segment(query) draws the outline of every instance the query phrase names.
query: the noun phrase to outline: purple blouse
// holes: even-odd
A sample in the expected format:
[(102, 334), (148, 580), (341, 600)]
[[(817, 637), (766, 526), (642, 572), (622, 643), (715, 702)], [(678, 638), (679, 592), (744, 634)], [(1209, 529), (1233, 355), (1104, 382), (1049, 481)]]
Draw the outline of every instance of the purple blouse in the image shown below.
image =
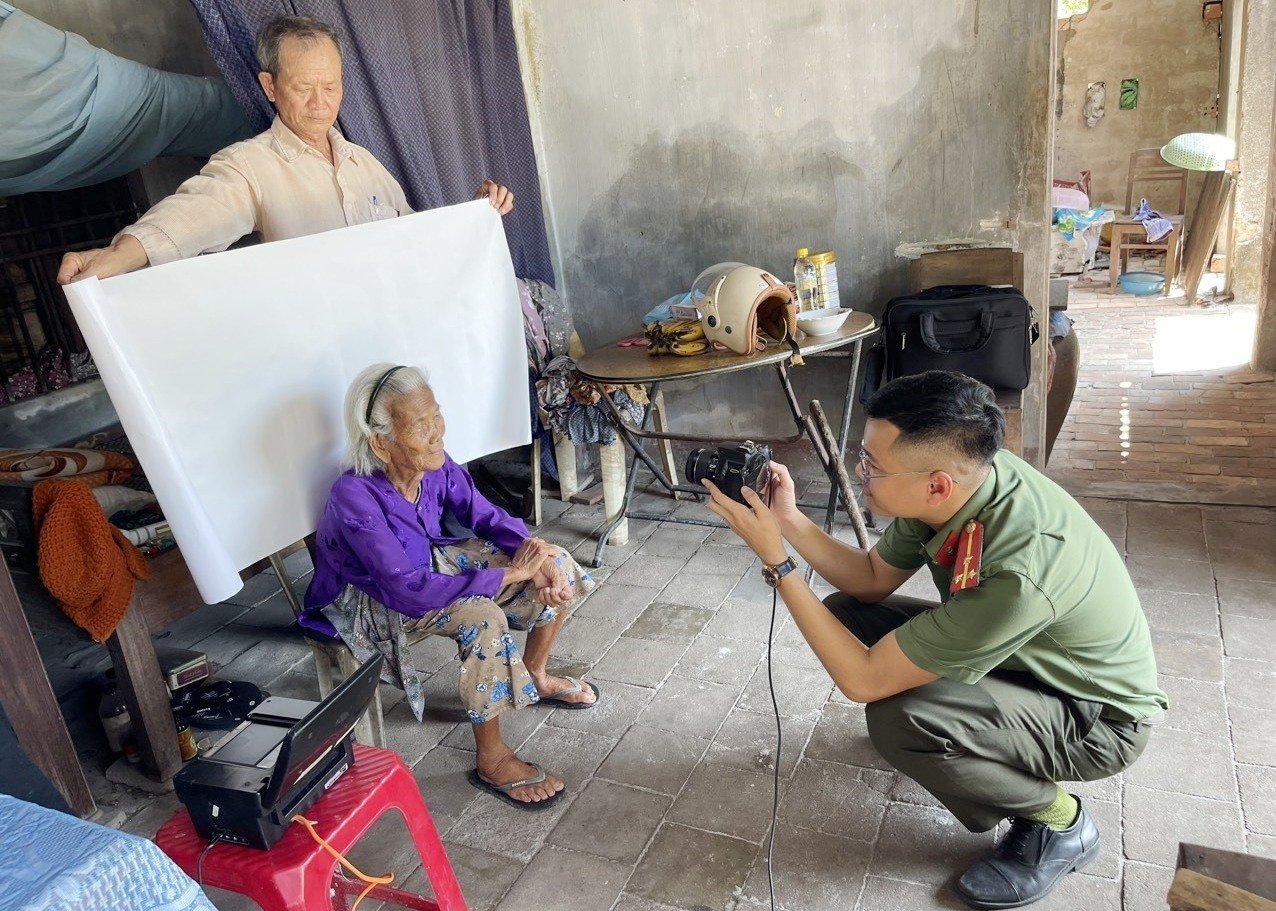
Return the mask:
[(419, 503), (409, 503), (380, 470), (371, 476), (359, 476), (348, 470), (335, 480), (317, 530), (315, 569), (299, 624), (306, 628), (333, 637), (336, 631), (320, 611), (336, 599), (351, 584), (378, 602), (413, 619), (443, 608), (459, 598), (474, 596), (494, 597), (501, 587), (504, 571), (499, 568), (471, 570), (452, 576), (434, 572), (430, 546), (453, 544), (465, 539), (446, 535), (441, 525), (445, 512), (450, 512), (457, 522), (512, 556), (529, 534), (526, 525), (486, 500), (476, 488), (468, 472), (446, 455), (443, 467), (423, 475)]

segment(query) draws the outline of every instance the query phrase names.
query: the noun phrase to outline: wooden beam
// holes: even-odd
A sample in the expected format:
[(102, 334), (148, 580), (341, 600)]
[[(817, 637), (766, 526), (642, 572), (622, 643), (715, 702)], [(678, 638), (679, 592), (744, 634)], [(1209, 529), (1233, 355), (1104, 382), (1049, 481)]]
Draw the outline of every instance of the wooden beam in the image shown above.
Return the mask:
[(169, 780), (182, 765), (168, 689), (164, 681), (145, 619), (138, 608), (136, 589), (148, 583), (139, 583), (135, 588), (134, 599), (106, 645), (111, 656), (129, 710), (143, 763), (163, 781)]
[(58, 790), (73, 810), (82, 817), (91, 816), (97, 809), (79, 762), (76, 751), (41, 659), (6, 563), (0, 558), (0, 627), (5, 631), (0, 637), (0, 700), (24, 752)]
[(1171, 911), (1276, 911), (1276, 903), (1246, 890), (1212, 878), (1192, 870), (1180, 868), (1176, 872), (1167, 898)]

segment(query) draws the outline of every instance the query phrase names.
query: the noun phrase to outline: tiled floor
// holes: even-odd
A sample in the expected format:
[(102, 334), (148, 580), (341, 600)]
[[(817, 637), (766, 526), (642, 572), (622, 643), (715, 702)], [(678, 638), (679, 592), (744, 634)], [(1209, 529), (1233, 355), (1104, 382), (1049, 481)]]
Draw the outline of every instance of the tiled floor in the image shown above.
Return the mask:
[(1074, 491), (1130, 493), (1130, 489), (1104, 485), (1134, 484), (1185, 485), (1216, 500), (1276, 504), (1276, 377), (1249, 371), (1256, 308), (1239, 304), (1219, 304), (1206, 308), (1185, 306), (1183, 297), (1141, 298), (1109, 291), (1105, 270), (1091, 279), (1072, 282), (1069, 307), (1081, 348), (1081, 368), (1076, 395), (1050, 461), (1050, 474)]
[[(389, 743), (413, 766), (472, 908), (508, 911), (690, 911), (767, 908), (765, 844), (770, 815), (775, 741), (764, 659), (771, 600), (751, 557), (728, 532), (670, 524), (632, 523), (631, 542), (608, 551), (602, 586), (567, 624), (556, 651), (558, 665), (598, 681), (604, 701), (588, 712), (533, 708), (508, 716), (507, 734), (523, 753), (564, 776), (570, 796), (547, 813), (517, 811), (475, 791), (465, 779), (474, 746), (455, 694), (457, 668), (449, 642), (437, 639), (420, 650), (418, 666), (429, 671), (427, 721), (420, 725), (387, 689)], [(1179, 840), (1276, 855), (1276, 526), (1276, 510), (1085, 501), (1127, 558), (1152, 623), (1164, 687), (1175, 705), (1142, 759), (1121, 778), (1078, 787), (1103, 830), (1103, 854), (1084, 873), (1072, 875), (1042, 909), (1163, 909)], [(780, 821), (774, 859), (779, 906), (801, 911), (960, 908), (950, 888), (955, 875), (992, 843), (992, 836), (967, 834), (918, 787), (887, 768), (867, 739), (863, 710), (839, 695), (781, 609), (774, 649), (776, 690), (783, 721)], [(287, 629), (290, 618), (280, 596), (259, 582), (229, 626), (196, 630), (196, 616), (172, 634), (230, 660), (224, 675), (258, 681), (277, 693), (315, 697), (311, 661)], [(382, 828), (353, 857), (368, 873), (394, 869), (413, 887), (423, 882), (398, 824)], [(552, 519), (540, 534), (588, 556), (600, 510), (550, 504)], [(175, 807), (172, 797), (133, 802), (126, 829), (150, 835)], [(222, 910), (251, 907), (233, 895), (213, 893)], [(669, 511), (673, 502), (645, 494), (644, 509)], [(926, 595), (930, 582), (914, 579), (905, 590)], [(704, 515), (702, 507), (684, 502), (676, 511)]]

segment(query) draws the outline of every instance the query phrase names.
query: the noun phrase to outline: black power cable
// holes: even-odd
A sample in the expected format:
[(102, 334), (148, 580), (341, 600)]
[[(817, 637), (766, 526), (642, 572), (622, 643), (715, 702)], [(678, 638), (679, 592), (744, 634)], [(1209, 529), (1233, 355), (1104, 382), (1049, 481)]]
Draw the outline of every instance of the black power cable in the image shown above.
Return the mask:
[(200, 854), (197, 863), (197, 873), (196, 882), (203, 889), (203, 866), (205, 858), (214, 846), (220, 842), (223, 836), (216, 833)]
[[(772, 651), (778, 608), (778, 585), (773, 588), (773, 593), (767, 647), (767, 671), (768, 683), (776, 724), (776, 746), (773, 770), (773, 802), (767, 852), (767, 870), (770, 904), (771, 911), (776, 911), (777, 906), (776, 901), (773, 865), (773, 856), (778, 816), (782, 738), (781, 718), (774, 684), (773, 671)], [(771, 501), (771, 486), (769, 482), (766, 489), (766, 504), (769, 510)]]

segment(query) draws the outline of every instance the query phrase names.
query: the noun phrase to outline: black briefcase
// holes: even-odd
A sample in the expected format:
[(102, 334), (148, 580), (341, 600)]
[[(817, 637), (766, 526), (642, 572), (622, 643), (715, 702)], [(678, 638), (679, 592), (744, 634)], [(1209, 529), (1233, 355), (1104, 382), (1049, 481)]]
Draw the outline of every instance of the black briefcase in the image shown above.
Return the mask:
[(942, 286), (892, 299), (884, 310), (882, 341), (869, 355), (861, 398), (867, 399), (883, 382), (931, 370), (955, 371), (971, 376), (998, 390), (1022, 390), (1030, 384), (1030, 345), (1037, 333), (1031, 307), (1018, 289), (972, 286)]

